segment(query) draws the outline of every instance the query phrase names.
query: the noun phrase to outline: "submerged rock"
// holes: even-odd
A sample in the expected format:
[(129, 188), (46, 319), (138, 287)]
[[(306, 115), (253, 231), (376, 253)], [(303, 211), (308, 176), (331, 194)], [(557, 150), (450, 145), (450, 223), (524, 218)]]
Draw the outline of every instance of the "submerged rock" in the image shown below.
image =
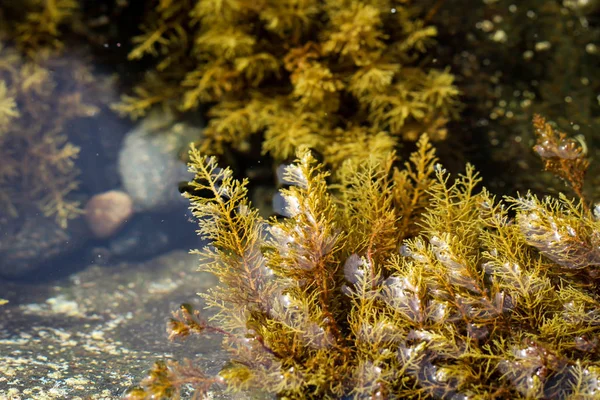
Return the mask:
[[(205, 338), (176, 343), (168, 340), (165, 330), (166, 319), (182, 303), (189, 303), (200, 310), (205, 305), (195, 293), (217, 285), (217, 279), (209, 274), (196, 272), (198, 258), (183, 251), (175, 251), (142, 263), (121, 263), (104, 266), (92, 265), (61, 281), (31, 283), (0, 281), (0, 294), (10, 302), (0, 308), (0, 399), (62, 399), (121, 399), (125, 390), (140, 382), (155, 361), (164, 359), (163, 354), (168, 353), (176, 359), (190, 358), (209, 374), (217, 374), (227, 360), (227, 352), (221, 348), (221, 336), (215, 335)], [(240, 396), (219, 392), (216, 387), (210, 397), (216, 399), (239, 399)], [(182, 392), (182, 398), (192, 398), (188, 390)]]
[(189, 173), (186, 166), (179, 158), (179, 154), (186, 149), (190, 142), (197, 140), (201, 134), (201, 129), (182, 122), (174, 123), (173, 116), (160, 112), (156, 112), (150, 115), (135, 128), (127, 134), (119, 155), (119, 170), (123, 186), (133, 200), (135, 212), (154, 211), (161, 212), (187, 204), (180, 194), (178, 186), (180, 182), (187, 181), (193, 178), (193, 174)]
[(201, 246), (201, 241), (195, 232), (196, 225), (188, 222), (184, 211), (180, 213), (175, 212), (165, 213), (143, 213), (137, 214), (117, 233), (106, 241), (92, 249), (91, 258), (93, 263), (102, 264), (123, 261), (143, 261), (174, 249), (187, 249)]
[(30, 275), (36, 274), (38, 269), (45, 265), (49, 265), (52, 261), (68, 255), (79, 249), (87, 242), (91, 235), (82, 217), (69, 221), (68, 227), (64, 229), (52, 218), (45, 217), (35, 212), (23, 213), (23, 218), (4, 223), (0, 228), (4, 232), (0, 237), (0, 277), (9, 278), (26, 278)]
[(127, 193), (120, 191), (113, 190), (95, 195), (87, 202), (85, 209), (85, 217), (89, 227), (96, 238), (107, 238), (118, 232), (133, 214), (133, 203), (131, 198)]

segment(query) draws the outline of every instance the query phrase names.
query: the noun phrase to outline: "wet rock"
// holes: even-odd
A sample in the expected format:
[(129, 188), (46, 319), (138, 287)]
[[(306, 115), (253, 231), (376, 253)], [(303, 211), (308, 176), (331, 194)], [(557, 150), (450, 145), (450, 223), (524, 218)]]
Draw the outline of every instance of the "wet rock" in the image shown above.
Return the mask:
[(100, 193), (117, 188), (121, 186), (121, 178), (118, 172), (118, 156), (126, 132), (131, 129), (131, 121), (120, 118), (110, 111), (103, 110), (94, 118), (83, 118), (73, 121), (68, 127), (69, 141), (80, 148), (79, 155), (76, 161), (77, 167), (81, 172), (77, 179), (80, 183), (79, 190), (83, 192), (93, 194)]
[(133, 215), (133, 203), (131, 198), (127, 193), (120, 191), (113, 190), (107, 192), (95, 195), (87, 202), (85, 209), (85, 218), (92, 233), (98, 238), (108, 238), (117, 232), (127, 221)]
[(52, 268), (51, 261), (72, 253), (83, 246), (92, 235), (82, 217), (69, 221), (68, 227), (64, 229), (58, 225), (54, 219), (44, 217), (38, 213), (31, 211), (23, 214), (22, 218), (9, 220), (0, 226), (0, 277), (9, 278), (25, 278), (43, 267)]
[(187, 249), (201, 246), (200, 239), (195, 232), (196, 225), (188, 222), (185, 212), (181, 209), (181, 212), (163, 213), (143, 213), (135, 215), (129, 223), (119, 232), (104, 244), (93, 249), (91, 258), (96, 263), (102, 264), (126, 260), (131, 261), (138, 261), (145, 260), (174, 249)]
[(178, 187), (180, 182), (189, 180), (194, 176), (187, 171), (187, 167), (179, 158), (179, 154), (186, 149), (190, 142), (197, 140), (201, 134), (201, 129), (182, 122), (174, 122), (173, 117), (161, 112), (154, 112), (126, 135), (119, 156), (119, 170), (123, 186), (133, 200), (135, 211), (164, 211), (187, 203), (181, 196)]
[[(171, 357), (179, 360), (190, 359), (209, 374), (216, 374), (228, 359), (228, 353), (221, 348), (221, 337), (216, 335), (176, 342), (169, 341), (165, 329), (170, 313), (182, 303), (189, 303), (199, 310), (205, 305), (195, 293), (217, 285), (217, 279), (209, 274), (196, 272), (198, 257), (179, 250), (142, 263), (119, 263), (108, 267), (90, 266), (61, 281), (30, 283), (0, 281), (0, 293), (10, 301), (0, 308), (0, 399), (31, 399), (35, 400), (68, 399), (121, 399), (125, 390), (141, 382), (155, 361)], [(241, 397), (221, 392), (216, 387), (211, 396), (215, 399), (228, 399)], [(191, 398), (190, 392), (182, 392), (182, 398)]]

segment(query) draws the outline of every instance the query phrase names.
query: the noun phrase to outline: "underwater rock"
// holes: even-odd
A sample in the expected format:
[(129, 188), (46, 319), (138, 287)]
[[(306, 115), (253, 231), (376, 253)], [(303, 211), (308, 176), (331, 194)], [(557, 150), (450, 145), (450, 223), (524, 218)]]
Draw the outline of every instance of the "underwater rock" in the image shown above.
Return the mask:
[(126, 223), (133, 213), (133, 202), (130, 196), (125, 192), (114, 190), (98, 194), (92, 197), (87, 203), (85, 207), (85, 218), (92, 233), (98, 238), (108, 238), (114, 234)]
[(80, 172), (79, 179), (81, 190), (87, 193), (95, 194), (121, 187), (121, 178), (118, 171), (118, 157), (125, 135), (131, 128), (132, 124), (117, 117), (111, 112), (103, 110), (94, 118), (86, 119), (81, 118), (69, 125), (69, 140), (79, 148), (79, 155), (76, 164)]
[(178, 156), (181, 152), (186, 150), (189, 143), (199, 138), (201, 134), (201, 129), (184, 123), (173, 123), (173, 117), (162, 112), (156, 112), (151, 114), (135, 128), (126, 135), (119, 156), (119, 170), (124, 188), (133, 199), (135, 211), (163, 211), (187, 204), (179, 193), (178, 184), (183, 181), (189, 181), (193, 176)]
[(77, 218), (69, 221), (68, 227), (64, 229), (51, 217), (43, 217), (38, 212), (21, 213), (22, 218), (11, 220), (3, 224), (0, 229), (3, 233), (0, 237), (0, 276), (7, 278), (24, 278), (42, 268), (51, 261), (69, 254), (79, 249), (87, 242), (91, 235), (83, 218)]
[[(91, 265), (67, 278), (53, 282), (12, 282), (0, 281), (0, 296), (10, 301), (0, 308), (1, 359), (0, 364), (0, 399), (121, 399), (124, 391), (143, 376), (156, 358), (157, 353), (169, 352), (180, 359), (191, 358), (212, 373), (216, 373), (227, 360), (227, 352), (221, 349), (219, 336), (215, 335), (208, 346), (204, 341), (202, 353), (198, 354), (196, 341), (173, 343), (165, 339), (165, 312), (181, 301), (202, 309), (204, 305), (194, 293), (217, 285), (217, 280), (213, 275), (196, 273), (197, 258), (186, 251), (175, 251), (141, 263), (120, 263), (103, 266)], [(241, 399), (237, 395), (224, 396), (217, 389), (213, 399)], [(189, 391), (183, 391), (182, 398), (191, 398)]]
[(168, 213), (145, 213), (135, 214), (125, 227), (108, 240), (103, 246), (95, 247), (92, 251), (92, 258), (95, 263), (103, 264), (125, 260), (132, 261), (139, 261), (148, 259), (174, 249), (187, 249), (199, 245), (200, 238), (195, 234), (195, 224), (186, 223), (187, 217), (183, 208), (180, 213), (176, 211)]

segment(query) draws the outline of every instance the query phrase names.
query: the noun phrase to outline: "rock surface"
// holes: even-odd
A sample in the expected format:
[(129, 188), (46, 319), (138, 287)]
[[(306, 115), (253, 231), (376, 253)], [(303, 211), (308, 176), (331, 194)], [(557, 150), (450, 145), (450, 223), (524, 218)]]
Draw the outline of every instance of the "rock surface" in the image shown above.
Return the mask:
[[(170, 343), (167, 339), (165, 324), (172, 310), (184, 301), (201, 308), (202, 304), (196, 293), (216, 284), (216, 280), (212, 275), (196, 272), (197, 257), (182, 251), (176, 251), (144, 263), (134, 264), (125, 263), (109, 266), (91, 266), (67, 279), (43, 284), (29, 284), (0, 281), (0, 294), (10, 302), (0, 308), (0, 400), (35, 399), (119, 399), (127, 389), (141, 380), (154, 361), (168, 357), (178, 359), (189, 358), (206, 369), (208, 373), (216, 373), (227, 357), (220, 348), (221, 337), (192, 338), (180, 343)], [(217, 389), (212, 395), (213, 399), (242, 398), (225, 395)], [(184, 394), (183, 398), (190, 398), (189, 394)]]
[(119, 154), (119, 170), (122, 182), (124, 188), (133, 199), (136, 211), (149, 211), (162, 212), (178, 206), (185, 207), (187, 203), (180, 194), (178, 186), (180, 182), (189, 181), (194, 175), (189, 173), (186, 166), (179, 158), (180, 151), (185, 151), (189, 143), (200, 138), (201, 129), (189, 126), (183, 122), (173, 123), (172, 117), (161, 113), (155, 112), (151, 114), (134, 129), (127, 134)]
[[(58, 225), (54, 219), (45, 217), (36, 212), (30, 210), (22, 213), (23, 216), (18, 219), (14, 219), (0, 225), (0, 277), (11, 278), (25, 278), (36, 273), (44, 265), (48, 266), (56, 259), (67, 255), (82, 247), (90, 237), (90, 233), (83, 218), (70, 220), (66, 229)], [(48, 273), (52, 271), (44, 271)]]
[(195, 232), (196, 225), (188, 222), (183, 211), (179, 213), (136, 213), (121, 230), (109, 239), (99, 243), (91, 249), (91, 260), (100, 263), (112, 263), (116, 261), (134, 261), (138, 262), (152, 258), (169, 251), (176, 249), (186, 250), (192, 248), (196, 248), (201, 245), (201, 240)]

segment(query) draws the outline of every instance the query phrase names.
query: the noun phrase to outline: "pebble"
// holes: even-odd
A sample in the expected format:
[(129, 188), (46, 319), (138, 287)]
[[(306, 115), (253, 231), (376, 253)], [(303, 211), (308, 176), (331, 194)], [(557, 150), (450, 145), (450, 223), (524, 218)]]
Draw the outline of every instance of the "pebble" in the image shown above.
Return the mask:
[(133, 202), (130, 196), (125, 192), (114, 190), (94, 195), (87, 203), (85, 209), (85, 217), (91, 231), (96, 238), (102, 239), (110, 237), (120, 230), (123, 226), (133, 214)]

